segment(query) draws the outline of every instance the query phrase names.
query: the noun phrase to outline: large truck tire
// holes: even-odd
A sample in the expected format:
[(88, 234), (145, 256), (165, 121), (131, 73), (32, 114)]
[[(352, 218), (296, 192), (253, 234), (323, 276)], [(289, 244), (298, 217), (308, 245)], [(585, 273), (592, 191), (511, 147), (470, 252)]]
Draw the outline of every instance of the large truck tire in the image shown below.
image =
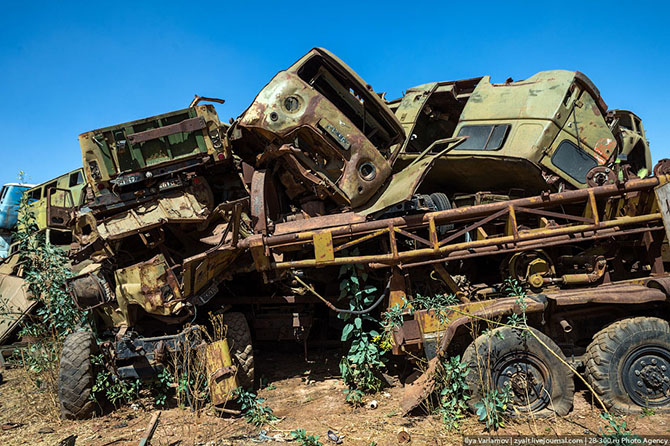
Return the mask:
[(225, 325), (227, 326), (227, 339), (231, 355), (237, 368), (237, 381), (240, 386), (247, 389), (254, 387), (254, 357), (251, 333), (246, 319), (243, 313), (235, 312), (230, 312), (223, 315)]
[(618, 321), (608, 326), (596, 334), (586, 352), (586, 375), (589, 383), (598, 396), (610, 410), (621, 413), (642, 413), (645, 408), (660, 412), (670, 412), (670, 326), (667, 321), (652, 317), (636, 317)]
[(565, 362), (565, 358), (559, 347), (548, 337), (534, 328), (530, 328), (535, 336), (522, 330), (509, 327), (499, 327), (473, 341), (463, 354), (463, 362), (470, 366), (467, 381), (471, 394), (468, 404), (471, 410), (475, 412), (475, 404), (483, 399), (487, 390), (500, 390), (509, 385), (512, 391), (510, 403), (516, 410), (509, 412), (513, 414), (531, 413), (539, 417), (554, 415), (566, 416), (573, 406), (574, 388), (573, 373)]
[[(446, 194), (440, 192), (436, 192), (429, 195), (433, 203), (439, 212), (440, 211), (449, 210), (453, 208), (450, 201)], [(438, 231), (440, 235), (444, 235), (448, 231), (453, 229), (455, 225), (451, 224), (449, 225), (442, 225), (438, 227)]]
[(58, 393), (62, 418), (69, 419), (81, 419), (91, 417), (95, 412), (97, 405), (95, 401), (91, 399), (91, 394), (95, 380), (94, 366), (91, 360), (91, 355), (97, 353), (98, 349), (94, 335), (91, 331), (74, 332), (67, 336), (64, 342), (61, 355), (58, 379)]

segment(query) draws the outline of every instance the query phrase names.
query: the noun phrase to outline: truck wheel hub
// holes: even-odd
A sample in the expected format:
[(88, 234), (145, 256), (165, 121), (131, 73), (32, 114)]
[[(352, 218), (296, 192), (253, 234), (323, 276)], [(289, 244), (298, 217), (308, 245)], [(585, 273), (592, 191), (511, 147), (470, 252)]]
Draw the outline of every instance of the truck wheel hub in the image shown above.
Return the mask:
[(623, 371), (623, 384), (628, 395), (635, 403), (643, 407), (652, 406), (661, 406), (670, 403), (670, 351), (662, 347), (650, 346), (643, 346), (630, 354), (624, 363)]
[(496, 382), (498, 390), (507, 387), (511, 389), (513, 402), (532, 411), (542, 410), (548, 403), (549, 397), (551, 393), (551, 384), (548, 372), (540, 360), (531, 355), (524, 353), (516, 353), (503, 358), (500, 362), (499, 373)]

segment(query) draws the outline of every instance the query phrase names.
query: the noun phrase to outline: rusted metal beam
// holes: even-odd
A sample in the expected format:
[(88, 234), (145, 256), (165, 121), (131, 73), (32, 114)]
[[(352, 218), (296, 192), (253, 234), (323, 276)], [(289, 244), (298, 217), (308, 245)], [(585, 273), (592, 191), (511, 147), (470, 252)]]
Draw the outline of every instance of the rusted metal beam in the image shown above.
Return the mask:
[[(657, 185), (666, 183), (670, 180), (670, 176), (663, 176), (644, 179), (636, 179), (620, 184), (608, 185), (587, 189), (574, 190), (513, 200), (427, 213), (358, 223), (353, 223), (342, 225), (329, 225), (328, 218), (324, 218), (319, 221), (321, 231), (329, 228), (333, 237), (350, 235), (354, 234), (361, 235), (365, 233), (385, 228), (390, 225), (403, 229), (407, 228), (427, 226), (432, 218), (436, 225), (466, 221), (488, 216), (494, 213), (512, 206), (516, 208), (527, 208), (531, 209), (553, 207), (583, 201), (589, 199), (591, 193), (595, 199), (618, 196), (628, 193), (653, 189)], [(303, 231), (299, 224), (294, 224), (292, 228), (295, 232), (269, 236), (263, 240), (266, 246), (275, 246), (308, 239), (313, 235), (308, 231)], [(249, 237), (240, 244), (245, 249), (253, 237)]]
[[(527, 244), (521, 243), (508, 247), (494, 246), (479, 250), (475, 249), (471, 250), (463, 250), (451, 253), (447, 256), (429, 260), (409, 263), (404, 263), (398, 267), (405, 269), (419, 266), (423, 266), (450, 261), (466, 259), (491, 255), (510, 253), (525, 250), (530, 250), (594, 240), (651, 232), (656, 232), (664, 229), (659, 226), (647, 227), (626, 230), (617, 230), (613, 229), (604, 231), (592, 232), (591, 235), (564, 235), (557, 237), (542, 239), (541, 241)], [(376, 269), (383, 268), (388, 268), (392, 265), (381, 263), (373, 263), (369, 266)]]
[[(333, 265), (358, 264), (374, 263), (398, 264), (424, 257), (443, 257), (452, 252), (506, 244), (512, 244), (564, 235), (571, 235), (589, 232), (596, 232), (604, 229), (615, 228), (622, 226), (647, 224), (661, 220), (661, 213), (655, 213), (634, 217), (623, 217), (610, 221), (602, 222), (598, 225), (580, 225), (545, 229), (537, 232), (520, 232), (517, 238), (513, 235), (495, 237), (487, 239), (458, 243), (441, 247), (437, 250), (426, 248), (387, 254), (381, 254), (358, 256), (351, 256), (335, 258), (328, 264)], [(316, 261), (311, 259), (279, 262), (274, 265), (276, 269), (297, 268), (307, 268), (316, 266)], [(614, 231), (608, 235), (614, 235)]]

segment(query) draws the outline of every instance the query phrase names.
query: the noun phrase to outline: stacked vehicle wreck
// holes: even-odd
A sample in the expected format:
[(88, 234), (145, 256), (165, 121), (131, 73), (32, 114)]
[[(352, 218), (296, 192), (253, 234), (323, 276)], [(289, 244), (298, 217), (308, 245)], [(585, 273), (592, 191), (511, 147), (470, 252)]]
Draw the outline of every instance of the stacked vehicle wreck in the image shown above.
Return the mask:
[[(91, 310), (103, 344), (98, 346), (92, 336), (76, 333), (66, 341), (61, 368), (61, 400), (65, 417), (87, 416), (94, 408), (87, 398), (93, 381), (89, 353), (101, 348), (109, 366), (121, 378), (154, 376), (171, 349), (198, 347), (202, 340), (196, 333), (212, 312), (222, 312), (228, 328), (227, 342), (209, 376), (214, 402), (224, 402), (226, 389), (254, 384), (252, 341), (306, 340), (313, 327), (329, 328), (329, 308), (338, 311), (339, 284), (333, 281), (342, 265), (364, 264), (371, 282), (385, 292), (368, 312), (410, 306), (416, 295), (454, 294), (462, 303), (449, 308), (447, 324), (430, 309), (407, 310), (393, 334), (394, 354), (424, 353), (434, 369), (443, 354), (462, 354), (474, 369), (489, 368), (486, 377), (496, 387), (510, 382), (521, 411), (568, 413), (572, 404), (572, 367), (584, 367), (598, 393), (612, 408), (633, 410), (648, 405), (666, 409), (670, 400), (670, 335), (667, 300), (670, 289), (662, 258), (666, 210), (667, 166), (661, 162), (652, 177), (649, 150), (639, 118), (628, 111), (608, 111), (596, 88), (584, 74), (564, 71), (542, 72), (524, 81), (493, 84), (486, 78), (428, 84), (408, 90), (402, 98), (387, 102), (334, 55), (316, 48), (268, 83), (245, 112), (229, 125), (221, 123), (213, 106), (195, 102), (187, 109), (85, 133), (80, 136), (88, 192), (87, 201), (70, 220), (76, 242), (70, 257), (86, 267), (68, 283), (78, 307)], [(519, 297), (505, 297), (500, 285), (510, 275), (529, 292), (523, 299), (530, 324), (544, 344), (502, 342), (493, 364), (479, 364), (476, 353), (484, 343), (468, 323), (519, 311)], [(605, 333), (635, 332), (639, 325), (654, 335), (637, 341), (619, 339), (632, 350), (617, 358), (597, 340)], [(403, 409), (410, 411), (432, 391), (430, 372), (409, 388)]]

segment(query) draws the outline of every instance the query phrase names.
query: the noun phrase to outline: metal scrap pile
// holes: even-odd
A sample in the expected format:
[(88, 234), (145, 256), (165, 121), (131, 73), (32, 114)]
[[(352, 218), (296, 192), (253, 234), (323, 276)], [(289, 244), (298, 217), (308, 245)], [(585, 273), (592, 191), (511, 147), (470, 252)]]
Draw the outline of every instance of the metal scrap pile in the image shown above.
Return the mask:
[[(198, 98), (186, 109), (80, 134), (87, 189), (80, 201), (63, 199), (61, 207), (47, 201), (47, 223), (73, 231), (71, 258), (82, 271), (68, 282), (70, 293), (80, 308), (93, 311), (99, 332), (108, 340), (104, 346), (121, 377), (152, 373), (166, 350), (185, 342), (184, 327), (205, 321), (209, 312), (227, 311), (239, 333), (251, 343), (246, 321), (251, 321), (254, 340), (306, 339), (319, 318), (327, 331), (330, 319), (320, 300), (336, 311), (340, 285), (334, 280), (341, 265), (363, 264), (378, 289), (385, 289), (384, 309), (419, 295), (454, 294), (465, 306), (479, 300), (477, 310), (505, 313), (514, 309), (514, 300), (502, 301), (499, 284), (509, 275), (537, 293), (573, 286), (591, 287), (663, 273), (660, 249), (664, 233), (653, 190), (663, 182), (669, 167), (661, 162), (651, 178), (651, 158), (640, 119), (630, 111), (608, 110), (597, 89), (582, 72), (544, 71), (524, 81), (492, 84), (488, 77), (426, 84), (410, 89), (398, 100), (387, 101), (341, 61), (324, 49), (314, 49), (289, 68), (276, 75), (237, 119), (222, 124), (213, 106)], [(394, 353), (415, 350), (432, 357), (456, 345), (463, 321), (448, 328), (440, 325), (429, 311), (407, 315), (394, 334)], [(646, 303), (660, 299), (644, 282), (626, 289)], [(582, 296), (570, 297), (574, 306), (593, 302)], [(220, 366), (221, 377), (232, 371), (229, 358)], [(547, 310), (546, 300), (527, 311)], [(253, 383), (253, 366), (242, 368)], [(64, 197), (72, 192), (67, 188), (54, 188)], [(233, 355), (249, 359), (239, 346)]]
[[(325, 50), (315, 49), (271, 80), (242, 115), (229, 126), (221, 123), (212, 105), (193, 104), (187, 109), (85, 133), (80, 138), (90, 200), (71, 222), (77, 244), (72, 255), (75, 260), (94, 260), (71, 285), (73, 296), (82, 308), (100, 307), (106, 326), (140, 328), (136, 322), (148, 314), (178, 324), (193, 318), (197, 306), (206, 304), (219, 290), (219, 283), (261, 271), (265, 282), (281, 281), (288, 275), (277, 272), (270, 264), (292, 258), (291, 251), (268, 258), (263, 236), (304, 233), (325, 227), (435, 211), (549, 191), (585, 187), (589, 168), (611, 161), (617, 141), (606, 121), (607, 109), (589, 80), (579, 72), (543, 72), (519, 84), (492, 85), (486, 78), (430, 84), (409, 90), (401, 100), (386, 102), (347, 66)], [(497, 88), (512, 88), (523, 105), (518, 110), (494, 97)], [(635, 148), (637, 170), (650, 166), (647, 143)], [(555, 87), (535, 101), (523, 89)], [(513, 174), (496, 174), (479, 165), (494, 162), (499, 169), (514, 169)], [(247, 295), (269, 293), (250, 282), (243, 283)], [(426, 176), (428, 193), (416, 193)], [(630, 154), (632, 138), (621, 137)], [(524, 119), (523, 125), (511, 126), (512, 119)], [(551, 158), (546, 155), (553, 143), (557, 145)], [(496, 156), (473, 156), (488, 152)]]

